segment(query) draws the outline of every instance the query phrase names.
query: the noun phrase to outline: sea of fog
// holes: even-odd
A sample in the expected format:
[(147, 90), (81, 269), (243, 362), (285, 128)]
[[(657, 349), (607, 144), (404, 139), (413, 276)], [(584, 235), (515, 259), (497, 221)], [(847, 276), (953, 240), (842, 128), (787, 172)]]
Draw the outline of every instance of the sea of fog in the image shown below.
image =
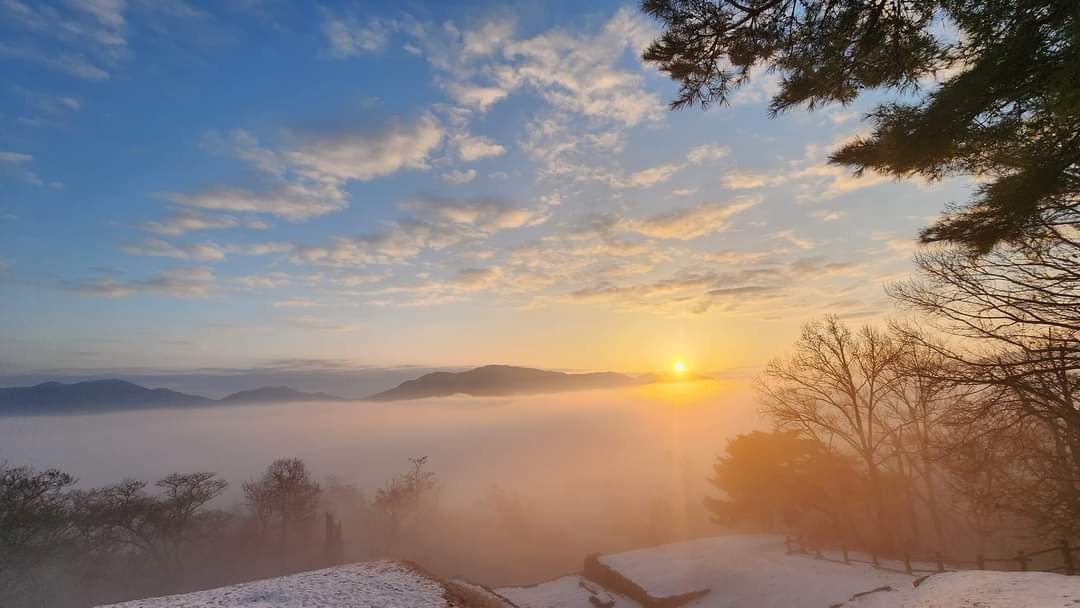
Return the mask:
[(240, 502), (240, 483), (258, 475), (272, 460), (282, 457), (302, 457), (320, 479), (332, 476), (356, 484), (371, 494), (386, 479), (407, 468), (409, 457), (424, 456), (441, 483), (441, 500), (462, 509), (482, 502), (495, 491), (514, 496), (534, 518), (573, 537), (574, 542), (552, 563), (569, 571), (586, 552), (619, 549), (642, 542), (619, 530), (640, 530), (661, 521), (666, 528), (659, 539), (710, 533), (711, 525), (702, 506), (712, 462), (734, 435), (762, 427), (746, 384), (737, 381), (699, 381), (627, 389), (499, 398), (460, 397), (389, 403), (345, 402), (239, 406), (177, 410), (150, 410), (74, 416), (0, 418), (0, 463), (61, 469), (78, 477), (82, 486), (101, 485), (129, 477), (153, 481), (172, 471), (215, 471), (231, 483), (221, 507)]

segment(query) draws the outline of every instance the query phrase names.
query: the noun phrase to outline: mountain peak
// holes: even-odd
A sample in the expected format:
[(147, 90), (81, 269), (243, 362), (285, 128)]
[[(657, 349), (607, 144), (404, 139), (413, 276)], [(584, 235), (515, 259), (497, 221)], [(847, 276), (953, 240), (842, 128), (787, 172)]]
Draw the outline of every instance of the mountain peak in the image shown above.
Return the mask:
[(579, 373), (570, 373), (507, 365), (492, 364), (461, 372), (435, 372), (401, 383), (397, 387), (366, 397), (371, 401), (389, 401), (451, 396), (457, 394), (477, 396), (503, 396), (517, 394), (535, 394), (630, 386), (641, 383), (638, 379), (613, 372)]

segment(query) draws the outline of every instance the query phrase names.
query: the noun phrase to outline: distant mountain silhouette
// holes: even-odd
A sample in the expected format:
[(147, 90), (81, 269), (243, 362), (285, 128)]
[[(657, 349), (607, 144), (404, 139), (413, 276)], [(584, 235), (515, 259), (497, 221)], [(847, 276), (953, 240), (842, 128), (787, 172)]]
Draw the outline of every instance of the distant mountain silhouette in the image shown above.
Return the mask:
[(260, 403), (276, 403), (306, 401), (336, 401), (342, 398), (324, 393), (309, 393), (298, 391), (286, 386), (275, 386), (237, 392), (222, 398), (219, 402), (225, 404)]
[(451, 396), (457, 394), (476, 396), (498, 396), (562, 392), (638, 385), (649, 381), (613, 372), (585, 373), (568, 373), (503, 365), (489, 365), (463, 372), (435, 372), (404, 382), (392, 389), (369, 396), (366, 401), (389, 401)]
[(208, 405), (215, 402), (210, 399), (165, 389), (151, 389), (125, 381), (111, 379), (81, 382), (70, 384), (48, 382), (28, 387), (0, 388), (0, 414), (47, 413), (51, 414), (130, 409), (145, 409)]
[(286, 387), (268, 387), (235, 393), (220, 400), (182, 393), (166, 389), (152, 389), (122, 380), (107, 379), (73, 383), (47, 382), (33, 386), (0, 388), (0, 415), (63, 414), (90, 413), (129, 410), (175, 408), (258, 403), (277, 403), (293, 401), (314, 401), (335, 400), (339, 398), (322, 393), (305, 393)]

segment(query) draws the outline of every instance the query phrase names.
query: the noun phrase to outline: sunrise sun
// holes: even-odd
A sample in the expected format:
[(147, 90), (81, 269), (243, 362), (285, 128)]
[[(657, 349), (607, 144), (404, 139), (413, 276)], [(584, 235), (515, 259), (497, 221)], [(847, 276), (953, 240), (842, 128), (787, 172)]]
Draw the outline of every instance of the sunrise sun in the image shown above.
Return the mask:
[(676, 360), (673, 364), (673, 368), (676, 374), (681, 374), (686, 371), (686, 367), (682, 360)]

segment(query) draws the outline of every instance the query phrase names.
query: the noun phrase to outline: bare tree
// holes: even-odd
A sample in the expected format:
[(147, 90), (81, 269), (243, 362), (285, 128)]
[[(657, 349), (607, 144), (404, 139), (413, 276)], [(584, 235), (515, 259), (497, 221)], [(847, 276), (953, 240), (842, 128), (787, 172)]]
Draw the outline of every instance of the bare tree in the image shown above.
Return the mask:
[(221, 494), (228, 483), (211, 472), (198, 472), (189, 474), (172, 473), (154, 484), (162, 491), (157, 495), (148, 494), (146, 482), (130, 479), (108, 486), (74, 493), (73, 497), (84, 542), (100, 555), (119, 550), (151, 560), (165, 578), (175, 585), (183, 586), (185, 574), (185, 551), (218, 532), (227, 517), (224, 513), (205, 509), (205, 505)]
[(373, 502), (374, 508), (388, 518), (387, 545), (392, 548), (397, 544), (399, 534), (409, 519), (422, 507), (425, 500), (437, 487), (436, 474), (424, 470), (428, 457), (409, 458), (410, 467), (407, 471), (385, 482), (383, 487), (377, 490)]
[(943, 520), (943, 506), (939, 498), (940, 482), (939, 466), (940, 452), (950, 415), (964, 407), (974, 389), (953, 381), (953, 362), (943, 355), (944, 346), (914, 325), (893, 323), (891, 332), (899, 350), (896, 364), (888, 372), (896, 377), (890, 384), (893, 394), (888, 407), (891, 423), (884, 428), (889, 434), (892, 452), (899, 465), (898, 470), (905, 477), (909, 516), (917, 535), (918, 518), (913, 500), (916, 496), (924, 502), (932, 525), (937, 548), (943, 549), (947, 543)]
[(795, 430), (824, 444), (849, 450), (858, 457), (865, 470), (874, 504), (874, 518), (878, 542), (884, 547), (891, 547), (893, 537), (885, 503), (881, 478), (883, 464), (888, 452), (888, 403), (893, 394), (897, 376), (891, 371), (900, 357), (899, 349), (889, 335), (866, 326), (853, 333), (835, 316), (805, 324), (790, 358), (773, 360), (757, 383), (763, 413), (771, 417), (779, 429)]
[(1022, 243), (1000, 246), (984, 257), (973, 257), (960, 250), (943, 248), (924, 252), (915, 258), (920, 271), (919, 278), (890, 287), (889, 292), (903, 303), (926, 315), (935, 328), (961, 338), (952, 348), (922, 340), (924, 345), (949, 361), (945, 380), (982, 391), (986, 395), (958, 411), (961, 423), (991, 422), (984, 432), (1013, 437), (1022, 428), (1027, 439), (1019, 444), (1025, 450), (1013, 460), (1021, 464), (1002, 479), (1013, 484), (1009, 500), (998, 500), (997, 505), (1025, 515), (1045, 533), (1080, 535), (1080, 463), (1080, 212), (1064, 206), (1040, 220), (1030, 231), (1036, 236)]
[(321, 490), (320, 484), (314, 480), (310, 471), (302, 460), (297, 458), (278, 459), (270, 464), (262, 477), (257, 480), (244, 483), (243, 488), (244, 495), (264, 530), (276, 521), (279, 531), (279, 538), (283, 543), (288, 539), (291, 532), (300, 526), (310, 522), (317, 508)]
[(72, 519), (69, 489), (76, 481), (74, 477), (54, 469), (37, 472), (28, 467), (10, 467), (0, 461), (0, 605), (6, 593), (24, 579), (27, 571), (44, 563), (56, 555), (72, 537)]

